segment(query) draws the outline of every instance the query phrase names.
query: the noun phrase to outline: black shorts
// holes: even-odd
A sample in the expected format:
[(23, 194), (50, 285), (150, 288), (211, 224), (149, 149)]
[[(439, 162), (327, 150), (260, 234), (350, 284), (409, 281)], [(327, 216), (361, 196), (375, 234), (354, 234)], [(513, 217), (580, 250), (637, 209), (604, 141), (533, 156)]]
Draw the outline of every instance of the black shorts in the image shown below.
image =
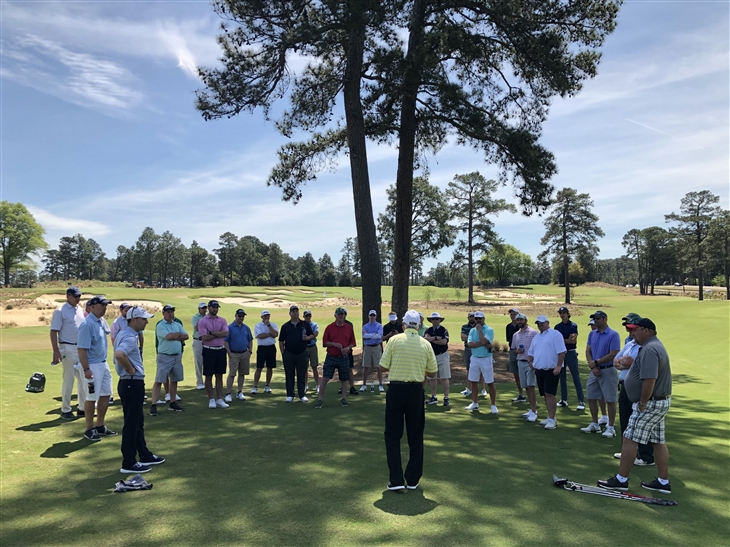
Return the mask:
[(536, 369), (535, 372), (537, 385), (539, 390), (539, 394), (543, 396), (546, 394), (556, 395), (560, 377), (553, 374), (553, 369)]
[(354, 356), (352, 352), (348, 353), (349, 365), (350, 368), (354, 368)]
[(256, 361), (256, 368), (276, 368), (276, 346), (272, 344), (273, 345), (263, 346), (259, 345), (257, 348)]
[(202, 355), (203, 357), (203, 375), (206, 376), (221, 375), (226, 373), (227, 360), (226, 359), (226, 352), (224, 348), (216, 350), (203, 347)]

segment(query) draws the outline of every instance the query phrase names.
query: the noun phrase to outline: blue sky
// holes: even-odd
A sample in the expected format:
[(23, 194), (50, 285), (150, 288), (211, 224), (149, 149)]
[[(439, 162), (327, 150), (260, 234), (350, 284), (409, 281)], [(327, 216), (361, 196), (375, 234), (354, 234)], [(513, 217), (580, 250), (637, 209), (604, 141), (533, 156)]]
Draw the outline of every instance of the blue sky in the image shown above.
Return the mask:
[[(24, 203), (46, 229), (46, 240), (54, 247), (60, 237), (77, 233), (96, 239), (111, 258), (118, 245), (132, 245), (145, 226), (171, 231), (188, 245), (195, 239), (211, 251), (224, 231), (257, 236), (266, 243), (277, 242), (292, 256), (329, 253), (336, 261), (346, 237), (356, 236), (348, 161), (307, 187), (299, 205), (282, 202), (280, 190), (265, 184), (283, 139), (260, 114), (207, 122), (194, 110), (194, 91), (201, 87), (194, 67), (215, 65), (220, 51), (215, 41), (220, 22), (207, 1), (167, 2), (9, 2), (1, 2), (2, 54), (1, 190), (3, 200)], [(626, 2), (621, 10), (618, 27), (605, 44), (598, 76), (587, 82), (578, 97), (556, 101), (544, 129), (543, 144), (555, 154), (560, 173), (552, 181), (557, 188), (570, 187), (591, 194), (606, 237), (598, 241), (603, 259), (622, 255), (621, 238), (628, 229), (665, 224), (663, 215), (679, 209), (680, 200), (688, 191), (708, 189), (721, 196), (721, 205), (727, 209), (729, 188), (729, 21), (730, 5), (726, 2)], [(477, 152), (449, 145), (430, 161), (431, 182), (445, 187), (455, 174), (479, 171), (489, 178), (497, 174)], [(495, 219), (497, 231), (509, 243), (536, 258), (544, 230), (541, 218), (507, 214)], [(372, 146), (368, 152), (375, 214), (385, 209), (385, 189), (395, 180), (396, 148)], [(513, 189), (504, 187), (499, 196), (514, 201)], [(447, 261), (452, 251), (446, 250), (438, 260)]]

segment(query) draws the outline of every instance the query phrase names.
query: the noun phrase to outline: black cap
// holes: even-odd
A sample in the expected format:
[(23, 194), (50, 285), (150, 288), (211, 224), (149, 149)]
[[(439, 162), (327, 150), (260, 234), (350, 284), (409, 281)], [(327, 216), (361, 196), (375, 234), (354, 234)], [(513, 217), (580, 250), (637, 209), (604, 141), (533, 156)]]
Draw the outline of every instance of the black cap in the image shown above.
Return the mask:
[(172, 311), (174, 312), (176, 308), (171, 305), (164, 305), (162, 309), (163, 312)]
[(290, 312), (294, 310), (297, 310), (298, 312), (299, 309), (297, 305), (292, 305), (289, 310)]
[(653, 321), (647, 318), (643, 318), (633, 323), (640, 327), (643, 327), (650, 330), (656, 331), (656, 326), (653, 322)]
[(218, 301), (216, 300), (210, 300), (208, 303), (208, 307), (220, 307)]
[(592, 319), (600, 318), (602, 317), (606, 318), (608, 317), (606, 313), (600, 310), (598, 310), (589, 316)]
[(72, 287), (68, 287), (66, 293), (67, 295), (71, 295), (75, 297), (80, 297), (82, 294), (81, 290), (76, 286), (70, 286)]
[(558, 313), (560, 313), (564, 312), (569, 313), (569, 311), (567, 307), (563, 306), (559, 308)]
[(237, 311), (236, 309), (235, 315), (243, 315), (243, 316), (247, 315), (245, 311), (242, 309), (238, 309)]
[(93, 297), (86, 304), (90, 306), (97, 304), (107, 305), (112, 303), (113, 302), (107, 299), (102, 295), (97, 295)]

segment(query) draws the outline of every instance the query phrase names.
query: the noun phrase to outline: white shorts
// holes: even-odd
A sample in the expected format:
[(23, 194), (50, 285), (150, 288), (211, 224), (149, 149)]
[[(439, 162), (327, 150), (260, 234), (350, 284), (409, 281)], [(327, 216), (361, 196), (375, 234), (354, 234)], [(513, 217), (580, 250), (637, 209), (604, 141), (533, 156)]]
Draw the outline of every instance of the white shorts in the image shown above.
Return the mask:
[(480, 375), (482, 375), (486, 384), (490, 384), (494, 383), (493, 363), (493, 359), (491, 356), (487, 357), (476, 357), (472, 354), (468, 376), (468, 380), (471, 382), (479, 382), (480, 378)]
[(112, 395), (112, 378), (109, 366), (105, 361), (101, 363), (89, 363), (89, 367), (93, 376), (92, 381), (95, 387), (94, 393), (88, 393), (88, 384), (89, 380), (85, 380), (86, 396), (86, 401), (97, 401), (99, 397), (104, 396), (108, 397)]

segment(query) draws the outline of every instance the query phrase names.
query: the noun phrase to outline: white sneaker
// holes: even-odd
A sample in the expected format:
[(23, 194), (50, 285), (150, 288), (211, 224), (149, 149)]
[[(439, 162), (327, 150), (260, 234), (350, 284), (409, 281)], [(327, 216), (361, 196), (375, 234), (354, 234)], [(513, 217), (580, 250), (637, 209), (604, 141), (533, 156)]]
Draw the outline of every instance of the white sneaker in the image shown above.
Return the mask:
[(169, 399), (158, 399), (155, 404), (158, 404), (163, 405), (167, 403), (165, 402), (169, 402)]
[(170, 394), (168, 394), (170, 393), (166, 394), (164, 398), (164, 402), (169, 402), (170, 400)]
[(204, 384), (197, 384), (196, 387), (197, 390), (201, 390), (206, 388), (205, 387)]
[(472, 393), (470, 389), (466, 388), (466, 389), (460, 392), (462, 395), (466, 397), (471, 396)]
[(482, 397), (487, 397), (488, 393), (487, 395), (487, 391), (486, 389), (482, 389), (481, 394)]
[(598, 422), (598, 425), (607, 425), (608, 423), (608, 417), (604, 415), (605, 416), (601, 416)]
[(498, 409), (496, 405), (491, 405), (491, 413), (494, 414), (498, 414)]
[(615, 437), (616, 435), (615, 428), (611, 426), (607, 426), (602, 434), (602, 436), (608, 438)]
[(216, 404), (215, 399), (210, 399), (209, 402), (209, 408), (213, 408), (214, 409), (216, 408)]
[(583, 402), (579, 402), (577, 406), (576, 407), (577, 410), (585, 410), (585, 404)]
[(471, 410), (470, 411), (479, 409), (479, 404), (477, 403), (472, 402), (471, 404), (464, 408), (467, 410)]
[(531, 411), (527, 411), (527, 412), (521, 414), (521, 417), (526, 418), (531, 414)]
[(602, 431), (601, 430), (600, 426), (596, 423), (592, 423), (588, 426), (580, 429), (582, 432), (587, 433), (599, 433)]
[(556, 428), (557, 424), (556, 420), (554, 419), (548, 419), (547, 422), (544, 427), (545, 429), (552, 430)]
[(304, 403), (308, 403), (309, 401), (309, 399), (305, 396), (300, 398), (300, 401)]
[(305, 388), (305, 394), (309, 391), (309, 387), (308, 384)]
[(241, 392), (238, 392), (236, 396), (237, 399), (240, 400), (246, 400), (246, 399), (245, 395)]
[(289, 403), (293, 402), (293, 397), (286, 397), (285, 402)]
[(537, 414), (530, 411), (527, 416), (526, 421), (533, 423), (537, 420)]
[(367, 387), (364, 383), (359, 390), (361, 392), (365, 392)]
[(264, 392), (266, 393), (270, 393), (272, 392), (271, 388), (267, 385), (266, 387), (265, 385)]
[(620, 460), (622, 455), (622, 453), (620, 452), (615, 452), (613, 456), (614, 458)]
[(232, 397), (230, 393), (229, 393), (225, 395), (224, 401), (227, 403), (231, 403), (232, 401)]
[(379, 387), (379, 392), (385, 392), (385, 390), (382, 384), (380, 384)]
[(539, 424), (544, 426), (548, 423), (549, 419), (550, 418), (546, 419), (545, 419), (539, 422)]
[(215, 403), (217, 408), (228, 408), (229, 406), (228, 404), (221, 399), (217, 399)]
[(251, 388), (250, 394), (257, 394), (258, 392), (258, 388), (255, 386)]
[(317, 387), (316, 385), (316, 393), (319, 394), (320, 390), (319, 384)]

